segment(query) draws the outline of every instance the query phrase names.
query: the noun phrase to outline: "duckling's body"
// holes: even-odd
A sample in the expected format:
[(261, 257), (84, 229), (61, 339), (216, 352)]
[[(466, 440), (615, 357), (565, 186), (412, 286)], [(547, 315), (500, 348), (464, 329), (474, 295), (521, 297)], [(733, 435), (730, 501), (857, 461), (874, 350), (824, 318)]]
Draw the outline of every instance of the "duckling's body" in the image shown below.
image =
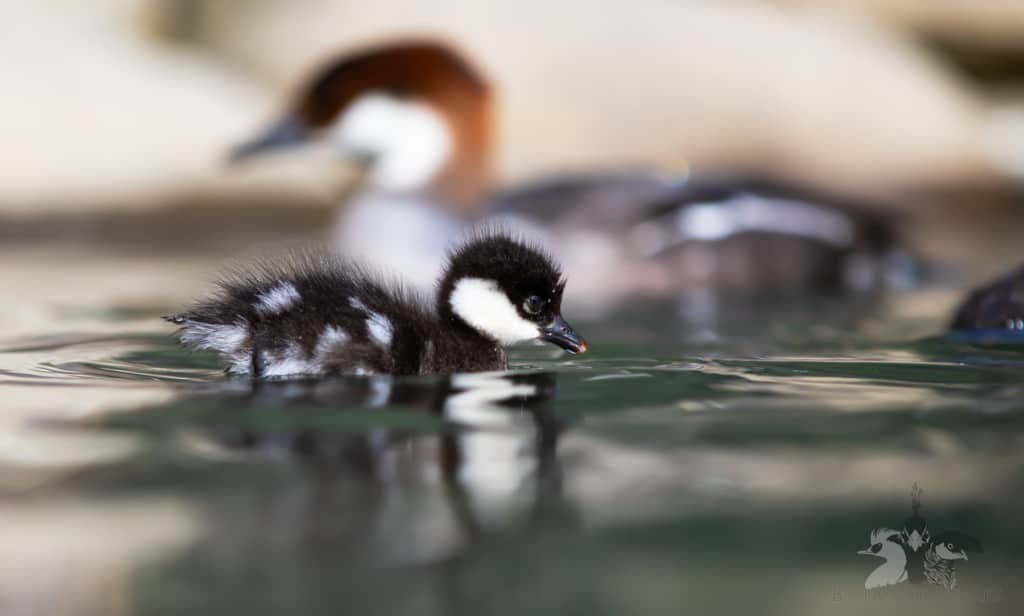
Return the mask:
[[(222, 281), (217, 295), (167, 319), (181, 326), (181, 342), (191, 348), (217, 351), (227, 362), (229, 373), (259, 377), (277, 377), (293, 375), (370, 374), (410, 375), (505, 370), (508, 362), (502, 345), (539, 337), (574, 352), (584, 352), (586, 345), (559, 316), (563, 283), (559, 269), (547, 256), (504, 234), (480, 234), (453, 253), (440, 283), (435, 309), (399, 284), (389, 284), (352, 264), (327, 255), (305, 256), (282, 264), (266, 263)], [(544, 304), (537, 312), (529, 313), (523, 302)]]
[(352, 266), (329, 256), (299, 260), (286, 265), (264, 265), (241, 277), (221, 283), (221, 294), (172, 319), (183, 326), (182, 341), (188, 346), (220, 352), (229, 362), (229, 372), (264, 377), (293, 375), (354, 374), (388, 373), (404, 375), (505, 369), (506, 357), (500, 346), (471, 331), (455, 328), (443, 333), (441, 323), (417, 296), (394, 288)]

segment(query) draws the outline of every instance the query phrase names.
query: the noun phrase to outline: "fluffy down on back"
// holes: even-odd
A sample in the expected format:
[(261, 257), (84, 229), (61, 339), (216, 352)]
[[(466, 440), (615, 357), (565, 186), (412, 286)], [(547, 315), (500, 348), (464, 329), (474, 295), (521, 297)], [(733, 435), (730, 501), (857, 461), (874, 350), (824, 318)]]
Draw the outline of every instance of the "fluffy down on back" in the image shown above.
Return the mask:
[(230, 373), (266, 377), (298, 375), (394, 373), (413, 374), (420, 372), (421, 345), (429, 338), (432, 320), (420, 301), (398, 287), (386, 284), (358, 268), (327, 255), (305, 255), (281, 264), (263, 263), (249, 271), (235, 273), (219, 281), (216, 295), (167, 320), (180, 325), (180, 341), (191, 348), (216, 351), (226, 359)]
[(538, 338), (577, 354), (586, 350), (586, 343), (560, 316), (563, 281), (558, 266), (542, 252), (500, 232), (484, 230), (453, 251), (439, 285), (434, 309), (398, 284), (387, 284), (356, 266), (324, 254), (303, 256), (278, 264), (266, 262), (222, 279), (214, 296), (167, 320), (179, 325), (181, 342), (190, 348), (216, 351), (226, 360), (230, 373), (263, 377), (340, 374), (428, 374), (504, 370), (508, 365), (502, 345)]

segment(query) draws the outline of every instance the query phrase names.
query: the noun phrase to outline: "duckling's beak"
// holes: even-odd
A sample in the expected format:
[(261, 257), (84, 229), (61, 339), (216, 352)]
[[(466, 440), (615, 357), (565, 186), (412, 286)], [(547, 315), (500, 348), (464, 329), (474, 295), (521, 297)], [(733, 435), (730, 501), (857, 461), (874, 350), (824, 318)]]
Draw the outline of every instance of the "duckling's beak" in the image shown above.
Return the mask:
[(587, 342), (560, 316), (556, 316), (553, 322), (540, 330), (541, 334), (540, 339), (552, 343), (573, 354), (585, 353), (587, 349)]
[(300, 120), (291, 116), (285, 116), (272, 125), (269, 129), (254, 139), (242, 143), (232, 149), (227, 157), (227, 164), (233, 165), (274, 151), (283, 148), (301, 145), (311, 138), (310, 129)]

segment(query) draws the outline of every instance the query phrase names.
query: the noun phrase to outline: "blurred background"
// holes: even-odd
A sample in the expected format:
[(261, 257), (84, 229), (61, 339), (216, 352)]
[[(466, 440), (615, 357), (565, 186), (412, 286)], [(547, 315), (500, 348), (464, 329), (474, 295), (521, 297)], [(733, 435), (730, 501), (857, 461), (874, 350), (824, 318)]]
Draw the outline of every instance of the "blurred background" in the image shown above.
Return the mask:
[[(856, 559), (873, 525), (900, 526), (912, 481), (922, 480), (943, 523), (980, 527), (1003, 543), (974, 569), (974, 589), (1000, 589), (968, 604), (974, 613), (1001, 613), (1016, 604), (1009, 598), (1020, 570), (1021, 362), (1012, 352), (977, 353), (936, 343), (964, 289), (1020, 263), (1024, 219), (1024, 3), (1017, 0), (653, 0), (637, 1), (355, 0), (0, 0), (0, 519), (0, 614), (152, 614), (202, 610), (205, 596), (227, 613), (312, 613), (359, 595), (382, 613), (512, 612), (518, 598), (557, 613), (674, 612), (685, 599), (783, 614), (864, 611), (857, 594), (872, 564)], [(284, 153), (240, 167), (226, 167), (226, 154), (280, 114), (316, 66), (347, 51), (408, 36), (438, 38), (461, 50), (488, 78), (497, 104), (496, 188), (567, 172), (638, 166), (681, 172), (693, 169), (766, 175), (873, 203), (920, 261), (944, 265), (943, 286), (887, 295), (793, 301), (770, 311), (753, 302), (632, 307), (590, 325), (595, 352), (570, 364), (528, 349), (518, 365), (563, 374), (555, 409), (588, 420), (563, 437), (554, 498), (537, 496), (530, 516), (498, 503), (515, 528), (472, 522), (474, 541), (457, 542), (435, 525), (439, 501), (464, 514), (462, 501), (436, 486), (384, 497), (350, 471), (283, 465), (279, 434), (256, 462), (209, 436), (208, 421), (231, 424), (240, 408), (238, 382), (224, 384), (215, 360), (180, 352), (158, 317), (196, 297), (226, 264), (330, 236), (343, 196), (361, 186), (363, 170), (316, 151)], [(359, 571), (370, 551), (406, 576), (402, 598), (358, 575), (341, 583), (324, 570)], [(744, 567), (748, 605), (729, 578), (751, 544), (763, 550)], [(937, 614), (957, 606), (899, 596), (897, 606)], [(362, 418), (332, 429), (365, 435), (382, 426)], [(108, 429), (111, 416), (140, 415), (139, 423)], [(305, 444), (320, 423), (292, 425)], [(259, 585), (293, 601), (249, 595)], [(265, 421), (286, 434), (291, 420), (273, 416)], [(553, 555), (567, 555), (576, 566), (555, 570)], [(325, 512), (359, 510), (344, 524)], [(268, 413), (287, 405), (276, 398), (259, 404)], [(368, 404), (349, 391), (346, 410)]]
[(261, 1), (111, 0), (84, 5), (74, 2), (2, 3), (4, 97), (0, 117), (6, 145), (0, 170), (0, 209), (8, 241), (55, 230), (65, 221), (118, 220), (169, 208), (244, 216), (270, 208), (289, 210), (293, 224), (319, 224), (311, 210), (329, 208), (349, 178), (328, 162), (291, 159), (225, 174), (223, 153), (274, 117), (314, 66), (346, 50), (408, 35), (429, 35), (455, 44), (482, 70), (496, 90), (498, 180), (506, 184), (556, 172), (626, 164), (678, 164), (772, 173), (858, 194), (894, 196), (899, 207), (925, 211), (910, 227), (929, 249), (968, 260), (975, 251), (992, 247), (993, 221), (1019, 218), (1007, 204), (1019, 196), (1024, 170), (1024, 114), (1020, 87), (1024, 7), (1011, 0), (977, 3), (913, 0), (650, 2), (640, 9), (615, 2), (596, 11), (585, 2), (493, 4), (488, 2), (376, 2), (371, 11), (360, 3), (322, 0), (294, 3)]

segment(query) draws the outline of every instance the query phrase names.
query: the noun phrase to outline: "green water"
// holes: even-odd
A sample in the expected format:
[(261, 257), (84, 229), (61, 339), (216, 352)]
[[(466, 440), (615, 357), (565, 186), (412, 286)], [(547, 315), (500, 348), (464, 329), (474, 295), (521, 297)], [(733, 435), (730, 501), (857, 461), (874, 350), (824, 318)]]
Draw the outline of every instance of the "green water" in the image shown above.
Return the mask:
[[(940, 335), (956, 292), (919, 291), (884, 297), (643, 303), (577, 324), (593, 350), (577, 358), (532, 345), (514, 350), (512, 374), (438, 379), (342, 379), (261, 383), (223, 377), (214, 357), (180, 351), (157, 316), (193, 290), (185, 285), (165, 293), (143, 289), (121, 305), (78, 301), (76, 296), (30, 299), (45, 319), (2, 340), (0, 393), (5, 401), (0, 446), (0, 550), (13, 555), (0, 569), (0, 605), (9, 613), (151, 614), (670, 614), (707, 612), (775, 614), (888, 613), (1017, 613), (1024, 555), (1024, 351), (949, 342)], [(959, 591), (906, 583), (867, 593), (863, 582), (883, 560), (858, 554), (876, 527), (903, 528), (915, 482), (924, 490), (922, 515), (933, 533), (957, 529), (978, 538), (985, 550), (956, 565)], [(151, 263), (138, 280), (161, 271)], [(182, 276), (197, 280), (198, 264)]]

